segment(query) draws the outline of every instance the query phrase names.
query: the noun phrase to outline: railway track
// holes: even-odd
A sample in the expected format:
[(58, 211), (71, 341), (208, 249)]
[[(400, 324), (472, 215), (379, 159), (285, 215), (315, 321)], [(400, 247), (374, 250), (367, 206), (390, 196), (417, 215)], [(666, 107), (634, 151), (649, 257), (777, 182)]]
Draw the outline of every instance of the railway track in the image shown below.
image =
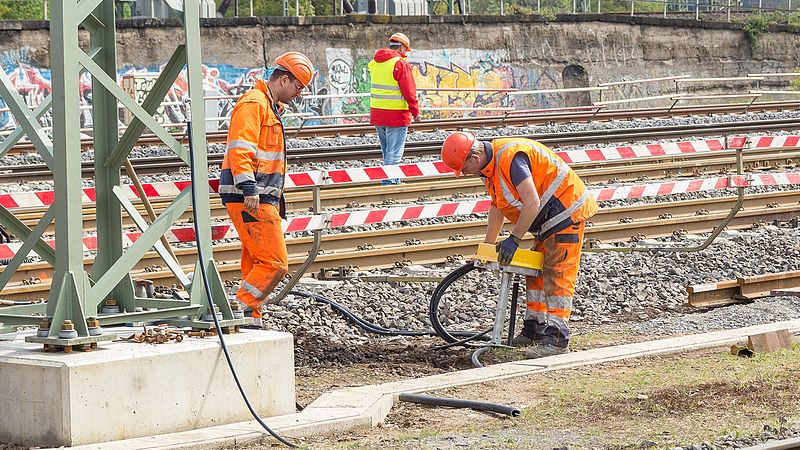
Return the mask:
[[(702, 115), (711, 115), (800, 110), (800, 100), (755, 103), (751, 105), (743, 104), (719, 104), (670, 108), (666, 107), (634, 109), (618, 109), (593, 111), (539, 112), (527, 114), (515, 114), (474, 117), (462, 117), (426, 120), (418, 123), (411, 123), (410, 131), (443, 131), (463, 128), (537, 125), (558, 123), (598, 122), (618, 120), (628, 120), (648, 118), (666, 118)], [(297, 127), (287, 127), (286, 133), (288, 137), (304, 138), (319, 137), (349, 136), (374, 133), (374, 127), (365, 123), (352, 123)], [(30, 142), (21, 142), (12, 148), (11, 153), (23, 154), (36, 150)], [(162, 142), (155, 135), (149, 134), (140, 138), (136, 145), (158, 145)], [(225, 142), (227, 131), (207, 132), (209, 142)], [(94, 144), (90, 138), (81, 141), (82, 148), (91, 148)], [(186, 137), (183, 132), (171, 133), (177, 139), (185, 141)]]
[[(379, 229), (324, 235), (322, 249), (310, 271), (342, 266), (357, 266), (363, 269), (386, 267), (407, 263), (437, 263), (455, 255), (469, 256), (482, 239), (486, 224), (484, 219), (443, 224)], [(735, 201), (735, 196), (655, 204), (646, 204), (602, 209), (586, 232), (587, 238), (604, 243), (621, 242), (669, 236), (678, 230), (687, 233), (708, 232), (725, 217)], [(778, 220), (787, 220), (800, 214), (800, 190), (767, 193), (748, 196), (743, 209), (728, 227), (733, 228), (748, 228), (755, 222)], [(45, 263), (22, 264), (2, 294), (5, 300), (33, 300), (47, 297), (51, 268)], [(155, 252), (150, 252), (132, 271), (132, 277), (152, 279), (156, 284), (168, 286), (177, 282)], [(235, 280), (239, 275), (239, 242), (217, 243), (214, 248), (219, 271), (226, 280)], [(312, 241), (311, 237), (287, 238), (291, 270), (296, 269), (306, 257)], [(175, 248), (179, 261), (186, 271), (190, 271), (197, 259), (194, 248)], [(84, 261), (86, 270), (91, 271), (92, 260), (88, 258)], [(411, 229), (418, 240), (409, 238)]]
[[(728, 123), (698, 124), (649, 128), (631, 128), (596, 131), (592, 130), (586, 131), (542, 134), (522, 134), (503, 137), (517, 137), (532, 138), (553, 147), (597, 144), (716, 135), (744, 134), (743, 129), (749, 134), (782, 130), (800, 130), (800, 116), (796, 119), (786, 119)], [(312, 162), (375, 159), (379, 159), (381, 155), (380, 147), (376, 144), (341, 146), (327, 149), (315, 147), (287, 149), (287, 156), (290, 163), (300, 164)], [(0, 166), (0, 182), (10, 182), (22, 179), (29, 181), (52, 180), (52, 172), (43, 164)], [(132, 164), (139, 174), (160, 174), (174, 172), (186, 167), (185, 163), (175, 156), (131, 159)], [(438, 154), (441, 147), (441, 141), (407, 141), (405, 153), (408, 156), (429, 156)], [(82, 161), (82, 171), (84, 178), (92, 177), (94, 161)], [(211, 153), (207, 156), (209, 165), (221, 165), (223, 155)]]

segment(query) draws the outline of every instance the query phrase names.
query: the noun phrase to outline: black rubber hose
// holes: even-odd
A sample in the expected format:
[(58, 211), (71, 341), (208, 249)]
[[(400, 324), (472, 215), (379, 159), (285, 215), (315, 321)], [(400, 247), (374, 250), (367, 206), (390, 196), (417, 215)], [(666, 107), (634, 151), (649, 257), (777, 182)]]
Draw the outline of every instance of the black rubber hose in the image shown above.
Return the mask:
[(437, 350), (441, 350), (457, 346), (467, 346), (466, 344), (474, 340), (481, 339), (493, 330), (493, 328), (489, 328), (481, 332), (453, 342), (440, 345), (432, 347), (432, 349)]
[[(387, 336), (435, 336), (439, 333), (434, 330), (409, 330), (391, 329), (375, 324), (369, 322), (361, 318), (348, 308), (322, 295), (318, 294), (293, 290), (289, 294), (311, 299), (315, 301), (329, 306), (356, 325), (371, 333)], [(477, 333), (473, 331), (465, 331), (463, 332), (454, 332), (453, 336), (466, 337), (472, 339), (476, 338), (482, 333)]]
[(467, 337), (478, 334), (478, 332), (452, 332), (446, 329), (441, 323), (438, 312), (439, 304), (443, 296), (452, 283), (456, 281), (470, 272), (479, 269), (471, 262), (469, 262), (447, 275), (436, 287), (432, 295), (429, 308), (429, 319), (433, 328), (439, 336), (443, 338), (448, 343), (454, 343), (459, 340), (459, 336)]
[(439, 406), (457, 408), (468, 408), (479, 411), (488, 411), (506, 415), (513, 417), (517, 417), (521, 415), (521, 411), (519, 409), (506, 405), (496, 403), (458, 399), (437, 397), (422, 394), (402, 393), (399, 396), (399, 400), (402, 401), (428, 405), (435, 406)]
[(479, 357), (484, 353), (488, 351), (491, 347), (488, 346), (477, 349), (475, 352), (474, 351), (471, 357), (471, 361), (473, 365), (473, 367), (477, 368), (481, 368), (485, 366), (480, 362)]
[[(299, 448), (298, 446), (287, 440), (278, 434), (266, 424), (255, 410), (250, 401), (241, 383), (233, 363), (223, 336), (223, 333), (212, 301), (213, 297), (205, 265), (205, 260), (199, 240), (200, 233), (196, 207), (193, 207), (193, 223), (200, 270), (205, 292), (212, 308), (211, 313), (219, 340), (222, 349), (231, 373), (238, 388), (242, 398), (254, 419), (272, 436), (280, 442), (291, 448)], [(195, 166), (190, 164), (192, 205), (196, 205), (197, 193), (197, 184), (195, 178)], [(191, 120), (187, 124), (189, 147), (189, 156), (191, 161), (193, 152), (191, 126)]]

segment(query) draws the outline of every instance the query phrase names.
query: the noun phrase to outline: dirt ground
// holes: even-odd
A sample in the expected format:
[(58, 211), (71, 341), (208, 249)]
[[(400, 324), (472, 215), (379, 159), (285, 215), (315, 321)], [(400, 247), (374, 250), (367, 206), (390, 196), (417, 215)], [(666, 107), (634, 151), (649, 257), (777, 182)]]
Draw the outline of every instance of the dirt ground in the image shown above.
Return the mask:
[[(490, 401), (514, 406), (524, 411), (521, 417), (513, 418), (468, 410), (429, 407), (407, 403), (396, 404), (382, 426), (298, 441), (304, 448), (325, 449), (577, 449), (669, 448), (694, 444), (720, 447), (727, 442), (758, 443), (756, 436), (800, 427), (800, 346), (793, 349), (748, 359), (731, 356), (725, 347), (674, 355), (632, 359), (428, 393), (448, 397)], [(389, 338), (366, 344), (331, 349), (305, 340), (298, 345), (296, 381), (298, 403), (306, 405), (323, 392), (345, 387), (375, 384), (470, 368), (470, 352), (464, 349), (433, 351), (430, 346), (442, 343), (436, 339)], [(645, 340), (649, 337), (628, 333), (624, 324), (574, 328), (573, 351)], [(521, 358), (521, 352), (501, 351), (483, 359), (487, 365)], [(273, 448), (271, 444), (253, 444), (238, 448), (257, 449)]]

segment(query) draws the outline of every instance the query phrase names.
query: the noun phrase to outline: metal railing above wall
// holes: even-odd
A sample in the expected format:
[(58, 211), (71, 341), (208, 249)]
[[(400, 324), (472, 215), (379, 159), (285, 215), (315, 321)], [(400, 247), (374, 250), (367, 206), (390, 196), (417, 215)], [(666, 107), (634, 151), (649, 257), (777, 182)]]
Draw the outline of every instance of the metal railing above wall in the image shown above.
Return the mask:
[[(631, 104), (671, 99), (673, 108), (680, 102), (725, 99), (745, 99), (750, 105), (763, 96), (772, 94), (783, 96), (800, 95), (800, 90), (766, 90), (760, 88), (760, 82), (770, 78), (800, 78), (800, 72), (795, 73), (761, 73), (738, 77), (709, 77), (703, 78), (684, 75), (609, 82), (587, 87), (522, 90), (511, 88), (419, 88), (420, 97), (424, 99), (426, 93), (446, 92), (458, 93), (493, 92), (510, 99), (527, 98), (543, 95), (557, 95), (573, 93), (585, 93), (589, 95), (596, 92), (598, 99), (589, 105), (546, 108), (520, 108), (513, 106), (485, 106), (465, 105), (440, 107), (424, 105), (419, 109), (423, 112), (437, 113), (442, 112), (467, 114), (480, 111), (499, 112), (505, 117), (517, 114), (541, 114), (549, 112), (562, 112), (570, 110), (598, 110), (612, 105)], [(615, 99), (603, 99), (604, 95), (614, 88), (667, 82), (674, 82), (674, 92), (656, 95)], [(289, 112), (284, 114), (284, 118), (296, 118), (301, 128), (312, 121), (341, 120), (360, 122), (369, 117), (369, 113), (329, 114), (320, 114), (309, 112)], [(753, 88), (745, 88), (743, 92), (708, 95), (695, 95), (685, 91), (684, 87), (688, 85), (697, 86), (706, 83), (754, 84)], [(336, 99), (347, 100), (368, 97), (370, 93), (347, 93), (343, 94), (309, 95), (303, 96), (303, 100), (320, 99)], [(203, 98), (207, 101), (228, 101), (232, 104), (238, 99), (239, 95), (210, 95)], [(225, 126), (231, 117), (227, 116), (206, 116), (205, 122), (216, 122)], [(163, 107), (183, 107), (183, 101), (169, 100), (161, 103)], [(165, 123), (166, 126), (179, 129), (185, 127), (185, 121)], [(0, 108), (0, 114), (12, 112), (9, 108)], [(0, 131), (0, 136), (11, 134), (13, 130)], [(92, 110), (90, 105), (82, 105), (80, 110)], [(82, 132), (91, 134), (92, 128), (82, 128)], [(39, 105), (29, 105), (29, 109), (34, 109)], [(50, 131), (50, 127), (44, 125), (43, 130)], [(120, 126), (120, 131), (124, 130), (126, 126)]]

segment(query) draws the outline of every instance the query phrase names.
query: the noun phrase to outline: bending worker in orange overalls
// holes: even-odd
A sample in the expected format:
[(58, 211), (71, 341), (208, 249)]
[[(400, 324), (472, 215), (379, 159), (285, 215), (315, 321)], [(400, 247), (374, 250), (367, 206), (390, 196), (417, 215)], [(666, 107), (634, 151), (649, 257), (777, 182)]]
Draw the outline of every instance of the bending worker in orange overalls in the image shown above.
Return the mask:
[(580, 256), (586, 220), (598, 212), (597, 204), (575, 172), (549, 148), (536, 141), (518, 138), (497, 139), (490, 142), (478, 141), (473, 134), (459, 132), (449, 135), (444, 141), (441, 152), (443, 162), (458, 175), (481, 175), (491, 199), (485, 243), (495, 244), (505, 218), (515, 224), (510, 236), (496, 245), (500, 265), (509, 264), (525, 232), (530, 231), (537, 239), (533, 249), (544, 254), (543, 277), (526, 277), (527, 307), (522, 332), (513, 339), (514, 346), (528, 346), (526, 353), (527, 358), (537, 358), (566, 352), (570, 335), (568, 324), (580, 260)]
[(223, 160), (219, 190), (222, 201), (239, 235), (242, 246), (241, 266), (242, 282), (236, 295), (236, 299), (252, 308), (254, 318), (261, 318), (260, 306), (288, 271), (288, 255), (280, 220), (285, 217), (283, 193), (286, 162), (284, 130), (280, 115), (284, 104), (299, 96), (304, 88), (310, 84), (315, 73), (312, 63), (305, 55), (297, 52), (286, 52), (275, 60), (276, 67), (267, 80), (259, 79), (253, 88), (238, 100), (232, 112), (227, 141), (227, 152)]

